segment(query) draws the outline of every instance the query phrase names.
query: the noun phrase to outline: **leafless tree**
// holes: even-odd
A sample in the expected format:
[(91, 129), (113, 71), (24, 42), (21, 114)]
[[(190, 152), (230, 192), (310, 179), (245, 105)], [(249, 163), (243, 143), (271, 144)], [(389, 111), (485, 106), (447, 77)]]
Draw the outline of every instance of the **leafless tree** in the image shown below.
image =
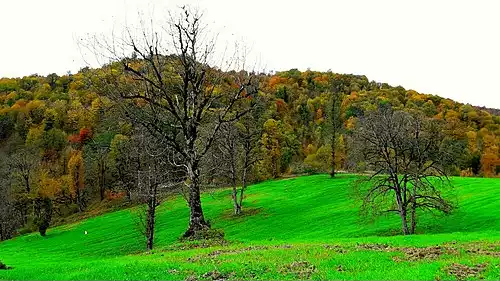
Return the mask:
[[(216, 42), (207, 36), (206, 27), (202, 22), (202, 14), (183, 6), (180, 17), (172, 16), (170, 22), (158, 30), (143, 27), (138, 38), (130, 29), (123, 38), (114, 38), (110, 41), (96, 39), (89, 44), (91, 48), (109, 53), (109, 58), (115, 61), (105, 69), (110, 70), (104, 76), (94, 80), (99, 90), (121, 105), (129, 119), (147, 129), (152, 137), (165, 141), (166, 145), (179, 155), (181, 164), (185, 169), (188, 181), (190, 216), (189, 227), (184, 236), (193, 236), (197, 231), (210, 228), (204, 216), (200, 198), (200, 162), (210, 149), (222, 124), (238, 120), (250, 110), (239, 105), (257, 92), (257, 83), (252, 74), (244, 71), (235, 72), (233, 76), (210, 65)], [(241, 67), (237, 60), (233, 67)]]
[[(223, 124), (214, 145), (215, 149), (211, 149), (211, 161), (204, 165), (213, 167), (210, 172), (213, 176), (227, 179), (224, 183), (229, 184), (232, 188), (232, 197), (234, 212), (235, 215), (241, 215), (245, 189), (246, 190), (253, 165), (260, 159), (259, 150), (259, 141), (262, 135), (262, 123), (259, 119), (262, 112), (262, 103), (258, 101), (254, 101), (255, 105), (249, 113), (236, 122), (228, 123)], [(238, 188), (239, 184), (242, 187)]]
[[(259, 148), (260, 141), (263, 131), (262, 124), (264, 123), (258, 118), (261, 118), (263, 109), (262, 107), (262, 103), (257, 101), (257, 106), (247, 115), (242, 118), (236, 125), (238, 129), (238, 136), (242, 146), (241, 185), (239, 200), (237, 204), (236, 214), (240, 214), (243, 206), (244, 193), (247, 187), (250, 174), (255, 163), (261, 159)], [(238, 200), (237, 196), (233, 197)]]
[(241, 146), (237, 128), (233, 123), (227, 123), (222, 126), (221, 127), (219, 140), (216, 146), (219, 151), (216, 151), (216, 156), (222, 163), (216, 167), (227, 177), (232, 188), (232, 197), (234, 208), (234, 214), (240, 214), (241, 210), (240, 202), (238, 199), (238, 190), (239, 176), (241, 169), (240, 164)]
[(106, 180), (108, 171), (108, 166), (109, 143), (95, 141), (94, 139), (91, 139), (87, 145), (85, 146), (86, 150), (84, 154), (87, 161), (90, 162), (85, 166), (93, 167), (93, 171), (89, 171), (89, 175), (88, 180), (92, 180), (92, 184), (97, 185), (97, 187), (101, 201), (104, 200), (107, 184)]
[(39, 153), (34, 149), (24, 146), (20, 146), (14, 154), (10, 156), (10, 161), (11, 169), (13, 174), (17, 179), (19, 185), (23, 187), (25, 193), (28, 194), (32, 191), (32, 183), (35, 170), (38, 165), (40, 160)]
[[(386, 212), (394, 212), (400, 215), (403, 235), (415, 233), (418, 209), (449, 214), (455, 205), (450, 201), (443, 197), (443, 191), (452, 186), (448, 178), (449, 172), (454, 160), (459, 156), (463, 148), (460, 142), (445, 138), (440, 121), (427, 119), (419, 115), (401, 111), (394, 111), (389, 108), (384, 107), (361, 118), (353, 136), (354, 145), (351, 157), (355, 157), (357, 163), (365, 163), (368, 170), (374, 173), (364, 178), (356, 185), (358, 194), (363, 198), (363, 210), (374, 215)], [(411, 224), (408, 228), (408, 219)]]
[(162, 199), (167, 195), (179, 190), (179, 187), (184, 184), (185, 176), (184, 171), (179, 169), (172, 156), (168, 156), (168, 152), (169, 148), (160, 143), (154, 141), (155, 139), (150, 137), (143, 133), (138, 139), (140, 145), (143, 149), (139, 155), (142, 169), (135, 171), (137, 179), (138, 186), (135, 192), (139, 202), (144, 203), (146, 208), (139, 213), (139, 222), (140, 230), (146, 239), (146, 246), (148, 251), (153, 249), (156, 220), (156, 209), (160, 204)]

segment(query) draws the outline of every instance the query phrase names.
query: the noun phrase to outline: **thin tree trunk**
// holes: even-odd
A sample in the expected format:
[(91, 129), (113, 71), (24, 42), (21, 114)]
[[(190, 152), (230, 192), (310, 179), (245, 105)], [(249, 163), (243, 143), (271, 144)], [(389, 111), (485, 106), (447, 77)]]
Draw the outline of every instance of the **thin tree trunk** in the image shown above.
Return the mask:
[(413, 202), (411, 210), (411, 225), (410, 234), (415, 234), (416, 226), (417, 223), (416, 218), (416, 207), (415, 202)]
[(77, 165), (75, 169), (76, 171), (76, 180), (75, 184), (76, 192), (76, 202), (79, 208), (80, 213), (81, 212), (83, 211), (81, 199), (80, 190), (80, 179), (79, 168)]
[(242, 186), (240, 191), (239, 206), (239, 213), (241, 213), (242, 209), (242, 204), (244, 196), (244, 192), (247, 186), (247, 178), (246, 180), (247, 174), (247, 166), (246, 164), (244, 170), (243, 168), (242, 177)]
[(332, 159), (331, 166), (332, 166), (330, 174), (331, 178), (335, 177), (336, 173), (335, 169), (336, 167), (336, 151), (335, 153), (336, 147), (336, 143), (335, 132), (334, 135), (332, 138), (332, 143), (331, 148), (332, 152), (331, 153)]
[(235, 163), (235, 158), (234, 160), (235, 155), (234, 146), (231, 146), (232, 149), (230, 157), (231, 172), (231, 176), (232, 192), (232, 196), (234, 208), (234, 214), (236, 215), (240, 214), (241, 209), (238, 202), (238, 201), (237, 180), (236, 182), (237, 175)]
[(336, 170), (336, 139), (338, 132), (338, 122), (339, 122), (338, 118), (339, 118), (337, 110), (338, 104), (338, 96), (336, 92), (334, 92), (333, 95), (332, 99), (331, 116), (332, 134), (331, 145), (331, 157), (332, 155), (331, 164), (331, 170), (330, 175), (332, 178), (335, 177), (336, 173), (335, 168)]
[(408, 229), (408, 225), (406, 215), (406, 210), (402, 210), (401, 212), (400, 210), (400, 214), (402, 225), (402, 230), (404, 235), (406, 235), (410, 234)]
[(105, 196), (105, 173), (104, 160), (103, 162), (101, 158), (100, 162), (99, 167), (100, 165), (100, 184), (99, 182), (100, 188), (100, 200), (103, 201)]
[(397, 190), (396, 192), (396, 200), (398, 205), (399, 211), (400, 216), (402, 225), (402, 231), (404, 235), (408, 235), (409, 233), (408, 225), (407, 220), (407, 209), (405, 205), (406, 204), (403, 204), (401, 195)]
[(26, 194), (27, 193), (29, 194), (31, 190), (29, 180), (29, 175), (25, 175), (27, 176), (24, 176), (26, 190)]
[(149, 251), (153, 249), (154, 237), (155, 222), (156, 200), (156, 184), (154, 184), (154, 187), (150, 188), (150, 197), (148, 203), (147, 227), (147, 250)]
[(232, 167), (230, 168), (232, 169), (231, 174), (232, 191), (232, 195), (234, 210), (234, 214), (237, 215), (240, 213), (240, 207), (238, 203), (238, 199), (237, 194), (238, 196), (236, 180), (236, 176), (233, 163), (235, 162), (231, 163)]
[(237, 193), (238, 194), (236, 185), (234, 183), (233, 185), (232, 195), (234, 210), (234, 214), (236, 215), (240, 214), (240, 209), (241, 211), (238, 201)]

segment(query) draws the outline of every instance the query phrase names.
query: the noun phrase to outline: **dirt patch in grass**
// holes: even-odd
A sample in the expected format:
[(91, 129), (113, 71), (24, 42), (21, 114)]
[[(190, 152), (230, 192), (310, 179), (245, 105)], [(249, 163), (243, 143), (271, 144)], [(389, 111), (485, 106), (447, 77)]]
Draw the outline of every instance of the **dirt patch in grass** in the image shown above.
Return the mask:
[(475, 242), (477, 243), (472, 243), (464, 245), (463, 247), (466, 253), (476, 255), (484, 255), (489, 256), (500, 257), (500, 243), (487, 243)]
[(332, 251), (336, 253), (348, 253), (348, 250), (347, 250), (343, 247), (339, 245), (324, 245), (324, 248), (327, 250)]
[(479, 242), (466, 244), (458, 244), (455, 242), (447, 243), (441, 246), (417, 247), (396, 247), (386, 244), (361, 244), (357, 245), (356, 249), (386, 252), (402, 252), (405, 256), (397, 256), (393, 257), (394, 261), (409, 261), (432, 260), (438, 259), (442, 254), (455, 255), (459, 255), (461, 251), (471, 255), (478, 255), (500, 257), (500, 243)]
[(478, 278), (481, 273), (485, 270), (488, 264), (486, 263), (478, 264), (471, 266), (466, 265), (462, 264), (454, 263), (453, 264), (446, 268), (446, 271), (449, 275), (454, 276), (459, 280), (464, 280), (467, 278)]
[(362, 244), (357, 246), (358, 249), (379, 251), (386, 252), (401, 252), (405, 255), (403, 257), (397, 256), (393, 257), (393, 261), (412, 261), (429, 260), (433, 260), (438, 259), (441, 255), (446, 254), (456, 254), (459, 252), (455, 249), (450, 247), (437, 246), (423, 247), (394, 247), (387, 244)]
[(233, 275), (235, 273), (221, 273), (220, 271), (216, 270), (212, 271), (210, 271), (205, 273), (200, 276), (202, 279), (213, 280), (225, 280), (230, 279)]
[(430, 260), (434, 260), (439, 258), (445, 251), (442, 247), (436, 246), (432, 246), (434, 247), (416, 248), (401, 248), (400, 250), (404, 253), (404, 257), (399, 257), (397, 256), (392, 259), (395, 261), (409, 261)]
[(303, 280), (308, 279), (310, 279), (311, 275), (315, 272), (316, 272), (316, 266), (307, 261), (295, 261), (291, 263), (286, 265), (285, 265), (280, 269), (280, 273), (284, 274), (288, 274), (290, 273), (295, 275), (297, 279)]

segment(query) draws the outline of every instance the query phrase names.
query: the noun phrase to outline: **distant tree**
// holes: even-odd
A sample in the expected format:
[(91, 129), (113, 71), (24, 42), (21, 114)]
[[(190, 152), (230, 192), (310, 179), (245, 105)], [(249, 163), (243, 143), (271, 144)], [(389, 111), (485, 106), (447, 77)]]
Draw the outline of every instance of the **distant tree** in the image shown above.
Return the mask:
[(144, 203), (145, 210), (140, 209), (139, 218), (139, 224), (140, 230), (146, 239), (146, 247), (148, 251), (152, 250), (154, 246), (154, 242), (156, 221), (156, 208), (160, 205), (161, 199), (168, 194), (178, 190), (181, 185), (185, 184), (185, 171), (178, 166), (174, 158), (175, 152), (169, 153), (168, 148), (162, 142), (158, 142), (145, 131), (139, 131), (140, 135), (134, 137), (137, 141), (137, 143), (142, 149), (139, 155), (141, 163), (141, 169), (134, 171), (138, 185), (134, 192), (140, 203)]
[(86, 142), (84, 153), (85, 157), (90, 165), (88, 165), (87, 170), (92, 170), (91, 175), (93, 176), (87, 180), (93, 181), (97, 185), (99, 193), (99, 197), (101, 201), (105, 199), (106, 190), (109, 186), (108, 180), (109, 176), (109, 154), (110, 150), (111, 142), (114, 136), (112, 132), (104, 132), (100, 134), (97, 134)]
[(363, 177), (361, 182), (356, 185), (357, 192), (363, 200), (362, 210), (375, 215), (386, 212), (394, 212), (400, 215), (403, 235), (415, 233), (417, 222), (417, 210), (424, 210), (449, 214), (453, 208), (452, 202), (444, 197), (443, 193), (451, 184), (447, 176), (457, 160), (463, 152), (463, 145), (444, 136), (442, 128), (439, 121), (426, 119), (418, 115), (412, 115), (403, 111), (394, 111), (387, 107), (383, 107), (360, 119), (353, 136), (353, 156), (356, 162), (365, 164), (367, 170), (372, 172), (371, 176)]
[(331, 84), (331, 108), (329, 117), (331, 125), (331, 169), (330, 176), (335, 178), (337, 163), (336, 151), (338, 150), (338, 143), (339, 135), (342, 131), (343, 123), (341, 109), (344, 94), (343, 93), (343, 84), (342, 80), (332, 79)]
[(125, 190), (128, 200), (132, 200), (132, 191), (137, 187), (136, 177), (134, 172), (139, 170), (141, 165), (139, 161), (137, 161), (140, 147), (130, 137), (120, 134), (116, 134), (110, 144), (109, 160), (111, 168), (116, 180), (116, 185)]
[(240, 165), (241, 145), (237, 129), (233, 123), (226, 123), (221, 126), (220, 135), (217, 145), (219, 151), (216, 151), (216, 157), (220, 160), (218, 165), (213, 168), (223, 170), (222, 173), (226, 175), (232, 188), (232, 197), (234, 208), (234, 214), (240, 214), (241, 208), (238, 198), (238, 191), (237, 186), (239, 182), (239, 176), (241, 169)]
[[(12, 179), (9, 164), (3, 161), (0, 161), (0, 241), (6, 240), (11, 238), (14, 234), (16, 229), (21, 226), (24, 222), (23, 218), (20, 217), (16, 211), (15, 206), (14, 198), (12, 197), (12, 193), (11, 186), (12, 188), (11, 179)], [(0, 158), (7, 158), (7, 154), (3, 151), (0, 150)]]
[(267, 171), (268, 175), (274, 178), (278, 178), (281, 172), (282, 165), (281, 161), (282, 155), (283, 135), (280, 127), (280, 123), (274, 119), (269, 119), (263, 123), (263, 133), (260, 142), (262, 146), (261, 148), (263, 152), (263, 157), (261, 160), (260, 166), (262, 167), (263, 171)]
[(71, 156), (68, 162), (69, 180), (69, 187), (71, 192), (80, 211), (83, 211), (85, 204), (83, 193), (84, 185), (85, 187), (84, 180), (84, 161), (82, 155), (82, 151), (76, 150), (71, 153)]
[(238, 136), (240, 140), (242, 148), (241, 155), (242, 161), (241, 170), (241, 186), (239, 200), (236, 193), (233, 198), (236, 208), (236, 214), (240, 214), (242, 210), (243, 205), (244, 193), (247, 187), (250, 173), (256, 162), (262, 159), (259, 149), (260, 143), (259, 141), (263, 132), (262, 124), (259, 116), (261, 113), (260, 106), (257, 106), (251, 113), (244, 117), (236, 125), (238, 129)]
[(14, 129), (14, 121), (11, 115), (0, 115), (0, 141), (10, 136)]
[(32, 187), (33, 178), (40, 161), (39, 152), (31, 147), (25, 145), (18, 147), (17, 151), (10, 156), (10, 163), (12, 174), (18, 182), (19, 186), (23, 186), (23, 192), (27, 194), (31, 193)]
[(46, 232), (50, 225), (52, 217), (53, 211), (53, 207), (52, 200), (47, 197), (37, 197), (34, 203), (35, 217), (34, 224), (38, 229), (41, 236), (46, 236)]

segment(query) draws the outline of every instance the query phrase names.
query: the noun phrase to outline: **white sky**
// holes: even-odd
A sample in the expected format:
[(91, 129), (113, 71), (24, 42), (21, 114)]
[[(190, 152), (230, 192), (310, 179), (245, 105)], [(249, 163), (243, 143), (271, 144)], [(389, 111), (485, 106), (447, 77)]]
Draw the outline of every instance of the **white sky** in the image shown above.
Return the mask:
[(53, 72), (63, 74), (69, 71), (76, 73), (85, 63), (76, 42), (78, 38), (85, 38), (87, 33), (105, 33), (122, 26), (125, 21), (129, 24), (134, 22), (138, 11), (160, 15), (167, 9), (187, 3), (201, 8), (211, 29), (221, 34), (222, 41), (242, 40), (252, 47), (252, 55), (259, 57), (261, 67), (269, 70), (308, 69), (323, 71), (330, 69), (334, 72), (364, 74), (370, 79), (430, 94), (434, 94), (477, 105), (500, 108), (500, 91), (498, 86), (500, 71), (500, 1), (474, 0), (469, 1), (451, 0), (418, 0), (413, 1), (397, 0), (352, 0), (336, 1), (220, 0), (179, 1), (129, 0), (0, 0), (0, 77), (17, 77), (35, 73), (46, 75)]

